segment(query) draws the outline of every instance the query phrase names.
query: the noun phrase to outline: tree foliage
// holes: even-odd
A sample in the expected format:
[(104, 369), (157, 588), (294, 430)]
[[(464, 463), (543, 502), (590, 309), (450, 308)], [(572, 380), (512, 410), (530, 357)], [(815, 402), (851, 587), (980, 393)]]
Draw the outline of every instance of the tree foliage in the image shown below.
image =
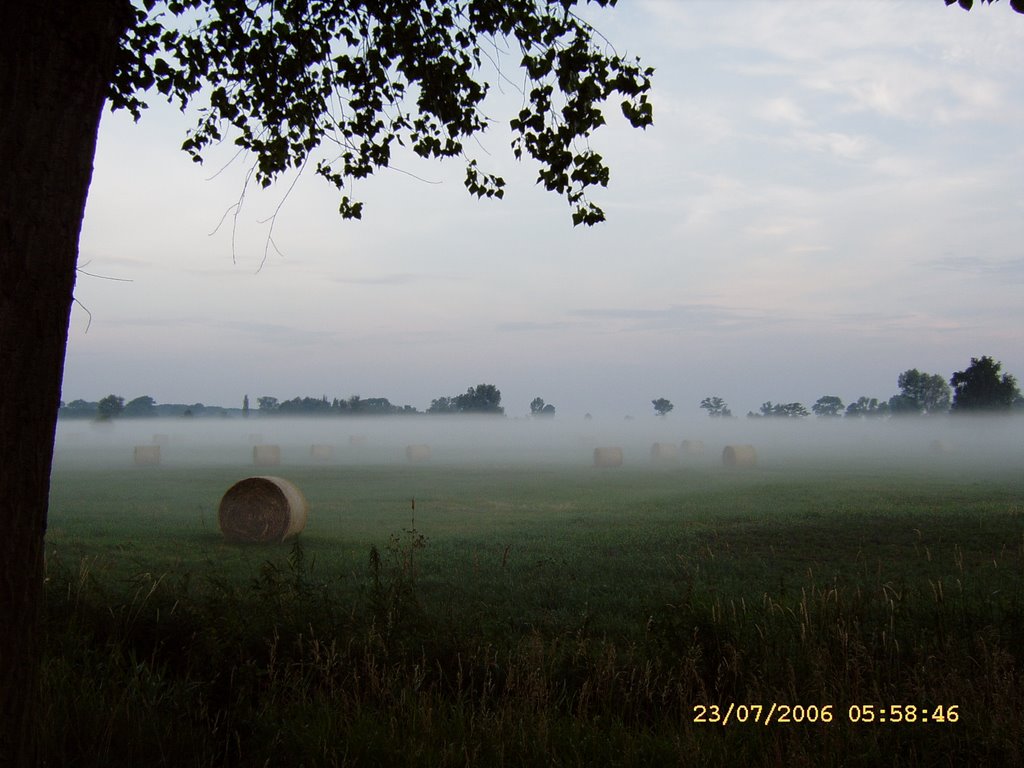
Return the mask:
[[(396, 147), (406, 147), (422, 158), (462, 157), (466, 163), (465, 186), (476, 197), (503, 197), (505, 180), (484, 170), (465, 152), (467, 140), (483, 132), (492, 121), (483, 110), (490, 87), (485, 76), (493, 66), (496, 77), (519, 88), (500, 66), (504, 56), (516, 55), (523, 77), (521, 110), (510, 122), (514, 157), (530, 156), (539, 164), (538, 183), (564, 196), (571, 205), (573, 224), (594, 224), (604, 219), (603, 211), (586, 197), (590, 187), (608, 185), (609, 169), (588, 139), (606, 121), (601, 106), (614, 97), (631, 126), (644, 128), (654, 121), (648, 96), (653, 69), (620, 54), (574, 11), (579, 0), (383, 0), (379, 2), (304, 0), (145, 0), (123, 42), (123, 53), (112, 89), (111, 104), (140, 116), (144, 92), (152, 88), (183, 107), (202, 99), (199, 121), (182, 146), (198, 162), (208, 147), (229, 139), (254, 158), (251, 174), (264, 187), (289, 169), (303, 169), (320, 149), (314, 170), (341, 191), (340, 212), (345, 218), (360, 218), (363, 204), (352, 196), (352, 183), (390, 165)], [(599, 6), (615, 5), (615, 0), (589, 0)]]
[(504, 414), (504, 408), (500, 406), (501, 398), (501, 393), (494, 384), (480, 384), (475, 387), (468, 388), (466, 393), (453, 398), (454, 405), (457, 412), (461, 413)]
[(803, 418), (809, 416), (809, 413), (803, 404), (796, 402), (785, 404), (767, 401), (761, 405), (759, 413), (748, 412), (748, 417), (761, 418)]
[(262, 414), (273, 412), (278, 406), (278, 398), (271, 396), (262, 396), (257, 398), (258, 409)]
[(846, 408), (845, 415), (850, 418), (867, 417), (874, 417), (887, 415), (889, 411), (888, 403), (884, 402), (879, 402), (878, 398), (870, 398), (866, 396), (860, 396), (856, 401), (849, 404)]
[(105, 421), (120, 416), (124, 409), (124, 399), (123, 397), (110, 394), (99, 401), (97, 408), (97, 419)]
[(157, 416), (156, 401), (150, 396), (141, 396), (135, 398), (124, 405), (123, 416), (134, 418), (147, 418)]
[(674, 409), (674, 405), (667, 398), (658, 398), (651, 401), (657, 416), (664, 417)]
[(453, 397), (443, 396), (432, 400), (430, 406), (426, 411), (430, 414), (443, 414), (456, 413), (457, 409)]
[(913, 368), (899, 374), (898, 382), (901, 392), (889, 400), (891, 413), (907, 415), (944, 413), (949, 411), (951, 399), (950, 388), (941, 374), (925, 374)]
[[(945, 4), (948, 6), (956, 4), (968, 12), (973, 8), (974, 0), (945, 0)], [(1012, 9), (1019, 13), (1024, 14), (1024, 0), (1010, 0), (1009, 4)], [(984, 4), (991, 4), (999, 0), (979, 0)]]
[(531, 415), (535, 417), (554, 417), (556, 409), (554, 405), (550, 404), (546, 404), (543, 398), (537, 397), (532, 400), (530, 405)]
[(811, 409), (814, 414), (819, 417), (839, 417), (844, 407), (842, 400), (837, 396), (831, 395), (827, 395), (820, 398), (813, 404)]
[(500, 406), (501, 398), (501, 393), (494, 384), (480, 384), (475, 387), (468, 388), (466, 393), (455, 396), (440, 397), (432, 400), (431, 405), (426, 412), (432, 414), (453, 414), (457, 413), (476, 414), (490, 414), (499, 415), (504, 414), (504, 408)]
[(709, 416), (719, 418), (727, 418), (733, 416), (726, 402), (719, 396), (705, 397), (700, 404), (700, 408), (708, 411)]
[(968, 412), (1008, 412), (1021, 395), (1014, 376), (1005, 373), (1000, 376), (1001, 364), (987, 355), (980, 358), (971, 358), (971, 364), (966, 370), (954, 372), (949, 384), (954, 388), (952, 410), (959, 413)]

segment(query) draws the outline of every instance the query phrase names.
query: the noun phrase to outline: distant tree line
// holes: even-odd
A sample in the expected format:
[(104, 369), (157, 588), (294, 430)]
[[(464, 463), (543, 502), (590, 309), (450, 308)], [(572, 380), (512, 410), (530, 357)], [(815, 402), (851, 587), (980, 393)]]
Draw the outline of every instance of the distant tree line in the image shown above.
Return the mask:
[[(948, 413), (989, 414), (1024, 412), (1024, 401), (1014, 376), (1001, 372), (1002, 364), (987, 356), (973, 359), (965, 370), (955, 372), (948, 382), (943, 376), (910, 369), (898, 375), (897, 382), (900, 391), (886, 400), (862, 395), (847, 405), (837, 395), (823, 395), (809, 409), (799, 402), (784, 403), (764, 402), (757, 412), (748, 411), (747, 418), (776, 418), (799, 419), (814, 415), (820, 418), (870, 418), (935, 415)], [(244, 396), (241, 408), (226, 408), (201, 404), (157, 404), (151, 396), (138, 397), (126, 403), (123, 397), (111, 394), (97, 402), (78, 400), (60, 404), (59, 416), (64, 419), (88, 419), (107, 420), (119, 418), (250, 416), (249, 395)], [(271, 396), (258, 396), (255, 411), (258, 416), (322, 416), (423, 414), (411, 405), (397, 406), (384, 397), (363, 398), (358, 395), (343, 399), (322, 397), (297, 397), (283, 401)], [(434, 398), (425, 414), (481, 414), (504, 415), (500, 391), (494, 384), (479, 384), (462, 394)], [(713, 418), (731, 418), (733, 414), (726, 402), (720, 396), (708, 396), (698, 406)], [(538, 418), (554, 417), (556, 408), (537, 396), (530, 404), (530, 416)], [(655, 413), (665, 418), (675, 407), (666, 397), (651, 400)]]
[(415, 414), (421, 412), (409, 405), (399, 406), (391, 403), (388, 398), (381, 397), (363, 398), (357, 394), (345, 399), (334, 398), (329, 399), (324, 395), (320, 397), (296, 397), (289, 400), (279, 401), (277, 397), (263, 396), (257, 398), (257, 413), (261, 416), (328, 416)]
[[(244, 395), (241, 408), (227, 408), (196, 403), (191, 405), (177, 404), (158, 404), (151, 396), (141, 396), (126, 403), (123, 397), (111, 394), (98, 401), (75, 400), (68, 403), (60, 402), (59, 417), (66, 419), (91, 419), (103, 421), (121, 418), (190, 417), (197, 416), (248, 417), (251, 413), (249, 395)], [(399, 415), (424, 413), (410, 405), (398, 406), (383, 397), (363, 398), (357, 394), (345, 399), (322, 397), (297, 397), (284, 401), (272, 396), (258, 396), (254, 413), (260, 417), (283, 416), (300, 416)], [(465, 414), (477, 413), (503, 415), (505, 410), (501, 405), (501, 392), (493, 384), (481, 384), (460, 395), (434, 399), (426, 414), (452, 413)], [(544, 402), (542, 398), (535, 398), (530, 407), (532, 415), (546, 417), (554, 416), (555, 407)]]
[[(809, 410), (801, 403), (763, 403), (758, 412), (748, 411), (747, 418), (804, 418), (813, 413), (820, 418), (858, 418), (914, 416), (945, 414), (1008, 414), (1014, 411), (1024, 412), (1024, 401), (1014, 376), (1000, 372), (1002, 365), (991, 357), (971, 358), (970, 366), (953, 374), (948, 383), (941, 374), (927, 374), (912, 368), (900, 374), (897, 381), (900, 392), (883, 401), (865, 395), (847, 405), (836, 395), (821, 396)], [(731, 417), (731, 412), (722, 397), (712, 396), (701, 401), (700, 408), (706, 410), (711, 417)]]
[[(501, 405), (501, 392), (492, 384), (481, 384), (474, 387), (470, 387), (466, 393), (455, 396), (432, 399), (431, 405), (426, 411), (430, 414), (490, 414), (497, 415), (504, 414), (504, 409)], [(541, 410), (545, 406), (541, 400)]]
[(211, 416), (224, 417), (239, 414), (240, 410), (215, 406), (207, 406), (202, 403), (186, 404), (158, 404), (151, 396), (140, 396), (126, 403), (123, 397), (111, 394), (98, 401), (74, 400), (67, 403), (61, 402), (58, 415), (62, 419), (90, 419), (104, 421), (119, 418), (141, 418)]

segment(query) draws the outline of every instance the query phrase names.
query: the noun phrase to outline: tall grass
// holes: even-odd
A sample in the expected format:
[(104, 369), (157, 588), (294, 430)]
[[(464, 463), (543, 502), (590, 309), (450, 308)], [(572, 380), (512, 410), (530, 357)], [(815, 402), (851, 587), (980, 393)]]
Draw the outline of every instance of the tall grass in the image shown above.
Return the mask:
[[(421, 510), (410, 520), (407, 505), (393, 520), (396, 532), (364, 547), (358, 564), (332, 559), (314, 536), (290, 547), (260, 549), (247, 568), (225, 571), (213, 567), (161, 572), (113, 565), (99, 555), (49, 553), (43, 691), (46, 764), (74, 766), (367, 765), (427, 766), (504, 765), (1024, 765), (1024, 525), (1020, 508), (1003, 504), (976, 515), (966, 495), (952, 508), (932, 509), (939, 495), (925, 492), (907, 509), (907, 485), (881, 487), (871, 505), (816, 518), (797, 501), (820, 491), (812, 482), (763, 490), (731, 489), (708, 519), (679, 532), (679, 521), (659, 526), (681, 502), (678, 494), (635, 494), (642, 509), (618, 527), (614, 516), (582, 519), (587, 534), (569, 538), (558, 520), (522, 526), (523, 539), (508, 543), (505, 536), (463, 539)], [(731, 704), (830, 707), (831, 722), (695, 722), (715, 704), (723, 714)], [(956, 722), (851, 723), (850, 708), (893, 704), (956, 712)], [(757, 499), (798, 510), (794, 516), (766, 519)], [(531, 506), (534, 493), (519, 489), (516, 504)], [(568, 537), (544, 544), (544, 530)]]

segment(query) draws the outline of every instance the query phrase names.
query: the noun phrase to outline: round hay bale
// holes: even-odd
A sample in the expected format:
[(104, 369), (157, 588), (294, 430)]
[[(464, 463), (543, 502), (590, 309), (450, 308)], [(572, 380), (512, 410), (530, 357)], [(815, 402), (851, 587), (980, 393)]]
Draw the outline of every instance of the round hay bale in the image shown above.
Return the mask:
[(332, 445), (320, 444), (313, 444), (310, 448), (310, 455), (313, 460), (318, 461), (330, 461), (334, 455), (334, 448)]
[(677, 445), (673, 443), (663, 443), (657, 442), (652, 444), (651, 449), (651, 459), (653, 463), (665, 465), (668, 464), (674, 464), (678, 462), (679, 454), (679, 449)]
[(278, 466), (281, 462), (281, 453), (279, 445), (257, 445), (253, 447), (253, 464), (256, 466)]
[(623, 450), (619, 447), (599, 447), (594, 449), (594, 466), (602, 468), (623, 466)]
[(687, 456), (700, 456), (705, 454), (705, 446), (702, 440), (683, 440), (681, 445), (682, 453)]
[(732, 467), (751, 467), (756, 466), (757, 459), (756, 452), (753, 446), (749, 445), (728, 445), (723, 449), (722, 458), (724, 465)]
[(134, 447), (134, 464), (138, 466), (154, 466), (160, 464), (161, 454), (161, 449), (160, 445), (143, 445)]
[(221, 500), (218, 513), (220, 530), (228, 541), (247, 543), (265, 543), (282, 541), (301, 532), (305, 527), (308, 515), (308, 504), (302, 492), (291, 482), (280, 477), (266, 476), (245, 478), (229, 488)]
[(429, 445), (410, 445), (406, 446), (405, 453), (407, 461), (411, 463), (416, 463), (428, 461), (431, 457), (431, 449)]

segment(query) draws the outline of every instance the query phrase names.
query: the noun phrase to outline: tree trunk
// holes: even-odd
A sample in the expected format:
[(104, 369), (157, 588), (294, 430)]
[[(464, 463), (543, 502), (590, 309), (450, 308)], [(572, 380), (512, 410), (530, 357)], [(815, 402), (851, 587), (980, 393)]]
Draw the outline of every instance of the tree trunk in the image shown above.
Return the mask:
[(124, 0), (47, 0), (6, 0), (0, 4), (0, 766), (27, 766), (36, 764), (38, 739), (36, 709), (41, 644), (39, 611), (44, 569), (43, 555), (53, 443), (75, 275), (79, 235), (91, 173), (99, 120), (107, 94), (126, 17)]

